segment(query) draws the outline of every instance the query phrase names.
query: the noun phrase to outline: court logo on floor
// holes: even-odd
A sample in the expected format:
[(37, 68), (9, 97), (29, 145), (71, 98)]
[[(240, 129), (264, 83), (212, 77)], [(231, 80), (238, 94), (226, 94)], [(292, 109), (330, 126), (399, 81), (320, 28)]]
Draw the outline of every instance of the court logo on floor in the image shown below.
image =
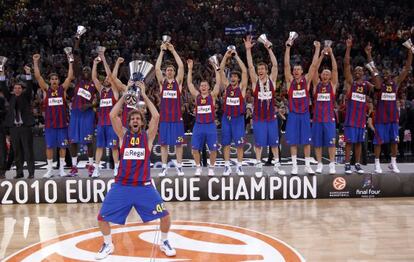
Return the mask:
[[(153, 243), (158, 243), (160, 235), (158, 231), (158, 225), (153, 223), (146, 224), (134, 223), (123, 226), (112, 226), (112, 236), (115, 247), (114, 253), (105, 260), (110, 261), (261, 261), (284, 262), (305, 261), (303, 257), (294, 249), (282, 241), (264, 234), (243, 228), (227, 225), (210, 223), (179, 221), (174, 221), (169, 234), (170, 241), (177, 251), (177, 257), (167, 258)], [(44, 242), (35, 244), (15, 253), (4, 261), (28, 261), (32, 262), (39, 261), (93, 261), (96, 253), (99, 249), (103, 241), (99, 230), (95, 228), (66, 234)]]

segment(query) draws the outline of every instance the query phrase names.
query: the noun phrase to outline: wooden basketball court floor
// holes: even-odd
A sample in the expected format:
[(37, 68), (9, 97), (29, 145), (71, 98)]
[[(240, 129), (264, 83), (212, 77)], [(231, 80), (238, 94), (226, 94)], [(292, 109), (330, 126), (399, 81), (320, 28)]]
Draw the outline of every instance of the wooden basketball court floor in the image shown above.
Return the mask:
[[(165, 203), (170, 211), (174, 220), (178, 220), (226, 224), (261, 232), (276, 238), (288, 244), (303, 256), (306, 261), (414, 261), (414, 198), (384, 198), (380, 199), (328, 199), (306, 200), (245, 201), (200, 202), (183, 202)], [(30, 204), (26, 205), (0, 205), (0, 260), (30, 245), (47, 240), (66, 233), (96, 227), (96, 215), (102, 204)], [(139, 218), (135, 212), (131, 212), (127, 222), (140, 222)], [(221, 261), (217, 256), (190, 261)], [(56, 259), (56, 261), (76, 261), (70, 260)], [(129, 260), (113, 260), (117, 261), (131, 261)]]

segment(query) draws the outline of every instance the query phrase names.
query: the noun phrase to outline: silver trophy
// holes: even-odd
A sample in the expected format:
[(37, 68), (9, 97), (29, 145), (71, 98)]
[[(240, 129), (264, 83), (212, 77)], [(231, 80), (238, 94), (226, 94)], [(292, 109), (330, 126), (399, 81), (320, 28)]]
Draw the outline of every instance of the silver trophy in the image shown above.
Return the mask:
[[(326, 48), (330, 48), (333, 42), (332, 40), (324, 40), (324, 47)], [(325, 50), (324, 55), (328, 55), (330, 54), (326, 51)]]
[(167, 35), (163, 35), (162, 38), (162, 42), (165, 43), (170, 43), (171, 41), (171, 36)]
[(67, 56), (70, 63), (74, 62), (74, 59), (72, 51), (72, 47), (66, 47), (65, 46), (64, 51)]
[(3, 72), (4, 71), (4, 67), (8, 59), (7, 57), (1, 56), (0, 57), (0, 72)]
[(289, 31), (289, 36), (287, 45), (290, 46), (292, 46), (294, 41), (295, 40), (297, 39), (299, 35), (298, 34), (297, 32), (291, 31), (290, 33)]
[[(105, 52), (106, 48), (107, 47), (101, 46), (97, 46), (96, 49), (96, 53), (97, 51), (98, 55), (101, 53), (103, 54)], [(102, 61), (101, 57), (98, 56), (97, 59), (99, 62)]]
[[(145, 61), (139, 60), (129, 62), (130, 79), (135, 82), (138, 81), (143, 81), (147, 80), (153, 71), (154, 67), (151, 63)], [(141, 92), (140, 88), (134, 85), (127, 90), (127, 94), (125, 98), (125, 103), (130, 106), (137, 108), (141, 108), (145, 105), (144, 101), (140, 101)]]
[(85, 27), (81, 25), (78, 25), (76, 35), (75, 33), (75, 38), (80, 39), (81, 36), (87, 31)]
[(212, 56), (207, 60), (214, 66), (212, 67), (214, 67), (217, 72), (218, 70), (219, 72), (220, 68), (217, 55), (216, 54)]
[(370, 72), (374, 74), (374, 76), (378, 76), (379, 74), (374, 62), (375, 61), (372, 61), (366, 64), (365, 65), (365, 66)]
[(414, 46), (411, 40), (411, 38), (409, 39), (403, 43), (403, 47), (404, 46), (412, 51), (413, 55), (414, 53)]
[(268, 47), (272, 47), (272, 43), (268, 40), (266, 34), (263, 34), (259, 36), (257, 40), (257, 41), (261, 43), (267, 47), (268, 45)]
[(232, 56), (235, 56), (236, 47), (234, 45), (230, 45), (227, 47), (227, 51), (234, 51), (232, 54)]

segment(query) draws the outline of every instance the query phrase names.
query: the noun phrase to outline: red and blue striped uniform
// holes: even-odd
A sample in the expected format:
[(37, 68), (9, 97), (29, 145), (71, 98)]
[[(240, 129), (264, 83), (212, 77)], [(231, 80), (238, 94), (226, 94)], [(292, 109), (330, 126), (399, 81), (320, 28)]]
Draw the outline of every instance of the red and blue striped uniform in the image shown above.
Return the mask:
[(122, 123), (124, 127), (128, 128), (128, 124), (127, 120), (128, 116), (128, 113), (134, 109), (136, 109), (131, 106), (129, 106), (125, 103), (124, 103), (121, 117)]
[(242, 115), (245, 113), (245, 104), (242, 92), (239, 86), (238, 86), (234, 88), (230, 85), (226, 88), (225, 92), (224, 101), (224, 115), (228, 116), (235, 117)]
[(85, 104), (92, 103), (93, 100), (96, 93), (97, 92), (94, 84), (93, 81), (80, 80), (77, 84), (75, 90), (74, 96), (72, 100), (72, 109), (81, 109)]
[(260, 92), (260, 86), (259, 82), (260, 80), (257, 81), (256, 87), (254, 93), (254, 112), (253, 117), (254, 121), (271, 121), (275, 119), (276, 119), (275, 108), (275, 101), (274, 96), (275, 90), (273, 82), (269, 79), (268, 78), (269, 84), (269, 90), (263, 92)]
[(335, 122), (335, 114), (334, 110), (335, 96), (334, 90), (330, 81), (326, 85), (321, 82), (319, 82), (316, 87), (316, 90), (314, 98), (315, 102), (314, 101), (313, 122), (325, 123), (328, 122)]
[(133, 133), (127, 130), (124, 136), (122, 141), (122, 145), (120, 151), (120, 164), (119, 168), (118, 173), (115, 179), (115, 183), (130, 186), (134, 186), (143, 185), (151, 180), (150, 171), (150, 157), (151, 151), (148, 146), (148, 138), (145, 130), (138, 133)]
[(64, 128), (68, 126), (68, 121), (67, 106), (65, 96), (65, 89), (61, 85), (55, 90), (49, 87), (46, 92), (46, 96), (44, 101), (46, 110), (45, 111), (45, 128)]
[(160, 113), (160, 122), (178, 122), (182, 121), (181, 102), (181, 95), (178, 83), (175, 79), (170, 83), (165, 79), (162, 86), (161, 96)]
[(215, 108), (212, 96), (209, 94), (208, 96), (204, 98), (200, 95), (197, 96), (196, 101), (196, 122), (204, 124), (211, 123), (215, 121)]
[(100, 104), (98, 114), (98, 125), (101, 126), (106, 126), (111, 125), (111, 121), (109, 115), (113, 107), (116, 103), (116, 99), (114, 95), (113, 90), (111, 89), (102, 88), (101, 90), (100, 97)]
[(300, 113), (300, 114), (304, 113), (309, 112), (309, 92), (308, 92), (306, 79), (307, 78), (303, 77), (299, 80), (299, 84), (296, 80), (297, 79), (292, 80), (291, 85), (288, 92), (288, 98), (289, 108), (290, 112)]
[(361, 128), (365, 128), (366, 122), (366, 97), (369, 91), (369, 87), (366, 81), (359, 83), (354, 81), (352, 85), (350, 90), (347, 95), (346, 110), (346, 115), (344, 125), (345, 126)]
[(399, 123), (399, 114), (397, 106), (397, 94), (398, 88), (397, 84), (393, 81), (391, 82), (387, 84), (383, 83), (380, 92), (378, 92), (377, 102), (377, 106), (375, 116), (375, 123), (381, 124), (392, 123)]

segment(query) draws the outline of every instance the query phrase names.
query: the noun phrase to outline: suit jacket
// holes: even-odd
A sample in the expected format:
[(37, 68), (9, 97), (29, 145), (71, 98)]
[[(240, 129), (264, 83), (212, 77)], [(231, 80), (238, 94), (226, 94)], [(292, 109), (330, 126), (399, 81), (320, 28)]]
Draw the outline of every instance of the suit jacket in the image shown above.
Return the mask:
[(10, 128), (16, 126), (14, 125), (15, 115), (15, 106), (17, 102), (20, 111), (23, 123), (23, 126), (30, 127), (34, 126), (35, 120), (32, 111), (33, 86), (32, 79), (24, 81), (26, 87), (22, 89), (24, 90), (20, 96), (16, 96), (13, 94), (11, 94), (6, 84), (6, 81), (0, 81), (0, 87), (9, 103), (7, 110), (7, 114), (6, 114), (4, 123), (6, 127)]

